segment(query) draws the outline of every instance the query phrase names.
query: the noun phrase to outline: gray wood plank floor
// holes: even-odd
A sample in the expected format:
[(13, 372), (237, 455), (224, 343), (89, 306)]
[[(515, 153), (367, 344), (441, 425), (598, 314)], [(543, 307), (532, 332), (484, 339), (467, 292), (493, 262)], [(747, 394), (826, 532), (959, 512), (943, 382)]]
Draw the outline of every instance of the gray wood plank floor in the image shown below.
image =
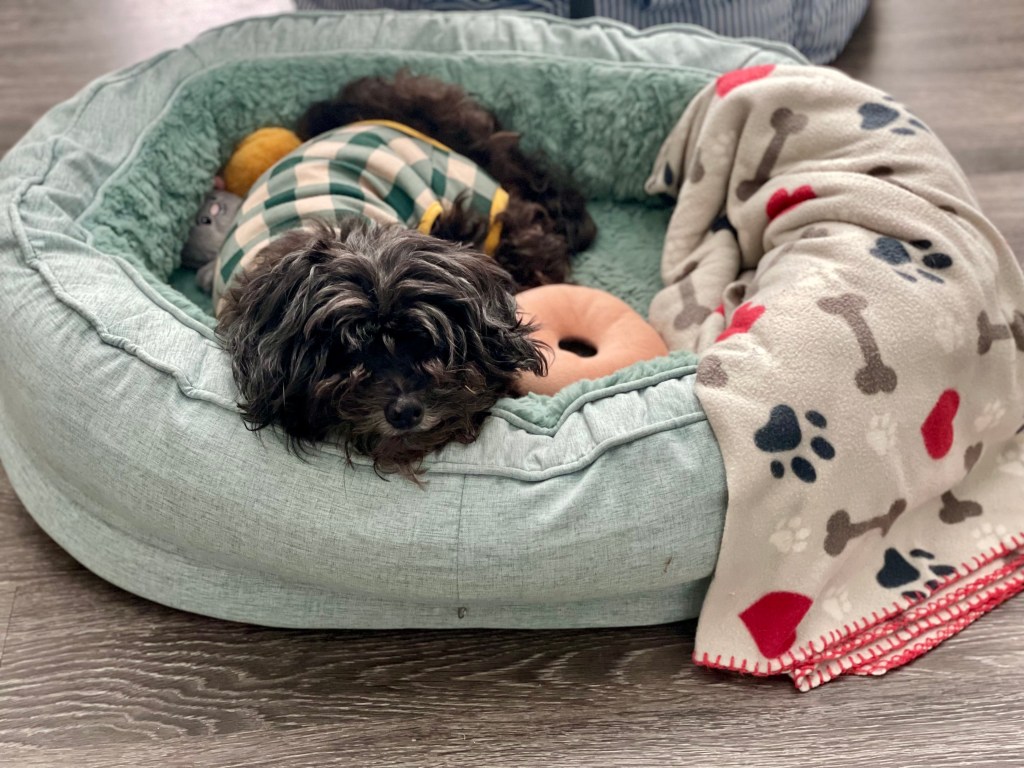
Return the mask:
[[(797, 695), (784, 680), (748, 680), (692, 666), (693, 623), (612, 631), (300, 632), (241, 626), (176, 612), (110, 587), (77, 565), (35, 526), (0, 470), (0, 766), (382, 766), (900, 766), (1024, 766), (1024, 597), (1012, 601), (922, 659), (879, 680), (843, 679), (809, 695)], [(1024, 251), (1024, 4), (1020, 0), (878, 0), (837, 66), (904, 99), (945, 141), (966, 170), (987, 212), (1019, 255)], [(246, 15), (287, 10), (286, 0), (220, 0), (216, 3), (112, 0), (5, 0), (0, 6), (0, 153), (10, 147), (45, 110), (104, 72), (185, 42), (203, 29)]]

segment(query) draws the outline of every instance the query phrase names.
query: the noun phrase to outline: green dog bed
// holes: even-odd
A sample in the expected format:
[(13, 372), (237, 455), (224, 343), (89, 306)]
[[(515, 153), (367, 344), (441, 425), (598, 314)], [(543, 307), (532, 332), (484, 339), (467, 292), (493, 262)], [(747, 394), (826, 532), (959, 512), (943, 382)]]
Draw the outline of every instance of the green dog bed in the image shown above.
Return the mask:
[(189, 45), (101, 79), (45, 116), (0, 163), (0, 361), (0, 459), (28, 511), (55, 540), (95, 573), (132, 592), (174, 607), (233, 620), (295, 627), (561, 627), (657, 623), (696, 616), (717, 556), (726, 500), (721, 455), (693, 391), (694, 357), (678, 353), (546, 396), (500, 401), (475, 444), (449, 446), (429, 458), (425, 489), (399, 479), (383, 480), (358, 456), (353, 467), (331, 448), (304, 460), (288, 452), (280, 435), (248, 433), (238, 415), (228, 359), (216, 340), (208, 300), (194, 289), (194, 274), (179, 269), (179, 250), (211, 178), (240, 137), (265, 124), (290, 125), (308, 102), (328, 97), (347, 79), (406, 67), (463, 84), (531, 142), (570, 167), (592, 201), (601, 239), (577, 264), (576, 280), (619, 294), (643, 313), (658, 286), (659, 251), (670, 209), (644, 196), (642, 185), (660, 143), (696, 91), (719, 72), (759, 63), (803, 61), (787, 46), (728, 40), (691, 27), (664, 27), (640, 34), (616, 23), (558, 21), (539, 16), (367, 12), (348, 14), (301, 14), (251, 20), (208, 32)]

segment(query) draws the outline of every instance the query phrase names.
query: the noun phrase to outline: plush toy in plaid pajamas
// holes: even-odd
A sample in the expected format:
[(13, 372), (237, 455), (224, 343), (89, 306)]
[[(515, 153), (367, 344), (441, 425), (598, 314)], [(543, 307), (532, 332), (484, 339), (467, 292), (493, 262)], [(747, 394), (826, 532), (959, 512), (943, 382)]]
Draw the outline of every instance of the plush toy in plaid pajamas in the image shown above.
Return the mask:
[(250, 190), (218, 258), (214, 297), (215, 306), (238, 270), (249, 267), (257, 253), (276, 236), (316, 218), (332, 222), (346, 216), (361, 216), (381, 224), (399, 224), (429, 234), (440, 212), (462, 200), (491, 223), (483, 251), (492, 256), (500, 238), (501, 224), (496, 219), (508, 205), (508, 193), (476, 163), (414, 129), (389, 120), (367, 120), (334, 129), (300, 146), (269, 169)]

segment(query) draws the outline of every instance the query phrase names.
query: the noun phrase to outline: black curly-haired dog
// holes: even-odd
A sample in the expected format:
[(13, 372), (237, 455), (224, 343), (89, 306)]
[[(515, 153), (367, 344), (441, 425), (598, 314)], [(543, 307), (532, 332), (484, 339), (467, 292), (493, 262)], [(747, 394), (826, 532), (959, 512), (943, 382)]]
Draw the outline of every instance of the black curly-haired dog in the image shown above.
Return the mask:
[(544, 372), (547, 360), (516, 312), (515, 292), (532, 286), (566, 281), (572, 254), (588, 247), (597, 232), (580, 193), (541, 158), (521, 151), (518, 134), (504, 130), (495, 116), (456, 86), (402, 71), (394, 79), (364, 78), (345, 85), (335, 99), (313, 104), (300, 120), (298, 132), (304, 142), (329, 130), (364, 120), (391, 120), (415, 129), (478, 164), (510, 194), (507, 208), (499, 217), (502, 236), (491, 258), (481, 252), (490, 222), (461, 203), (441, 212), (428, 235), (398, 225), (384, 226), (353, 217), (329, 224), (311, 221), (278, 237), (259, 252), (254, 264), (226, 292), (218, 312), (218, 330), (231, 357), (243, 418), (252, 430), (280, 424), (296, 451), (326, 441), (370, 456), (378, 473), (396, 472), (415, 479), (423, 456), (451, 441), (474, 441), (490, 406), (511, 392), (519, 371)]

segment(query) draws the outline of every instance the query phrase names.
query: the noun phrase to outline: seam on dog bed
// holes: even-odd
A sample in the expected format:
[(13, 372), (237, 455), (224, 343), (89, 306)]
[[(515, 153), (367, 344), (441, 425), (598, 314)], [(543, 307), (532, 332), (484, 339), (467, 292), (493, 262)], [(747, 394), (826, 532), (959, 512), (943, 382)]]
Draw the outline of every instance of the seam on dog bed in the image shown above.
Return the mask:
[(137, 267), (120, 256), (111, 254), (105, 254), (115, 262), (118, 266), (152, 304), (172, 315), (179, 323), (189, 328), (205, 338), (219, 344), (219, 340), (214, 329), (188, 315), (168, 301), (141, 273)]
[[(502, 400), (490, 411), (491, 415), (501, 419), (516, 427), (533, 434), (551, 436), (557, 433), (569, 416), (578, 411), (585, 405), (623, 393), (638, 391), (653, 387), (665, 381), (683, 378), (696, 372), (697, 363), (688, 363), (641, 377), (587, 390), (568, 402), (562, 410), (556, 422), (550, 426), (533, 421), (501, 405)], [(537, 400), (543, 398), (550, 403), (559, 399), (565, 390), (552, 396), (532, 395)], [(634, 366), (630, 366), (610, 375), (607, 379), (613, 379), (620, 376)], [(648, 364), (654, 361), (644, 361), (636, 365)], [(567, 390), (578, 385), (570, 385)], [(667, 355), (656, 360), (671, 356)]]
[(100, 319), (65, 288), (46, 262), (36, 252), (29, 239), (20, 215), (20, 204), (28, 190), (40, 184), (42, 177), (26, 180), (13, 196), (8, 211), (11, 227), (20, 247), (22, 260), (28, 267), (36, 271), (45, 282), (56, 299), (65, 305), (92, 327), (102, 342), (126, 352), (153, 368), (171, 376), (176, 382), (180, 391), (190, 398), (207, 401), (229, 410), (236, 411), (236, 403), (215, 393), (198, 387), (178, 368), (163, 362), (148, 353), (137, 344), (112, 333)]
[[(458, 507), (458, 514), (455, 539), (455, 587), (456, 599), (461, 605), (461, 567), (462, 545), (462, 528), (465, 494), (468, 481), (468, 477), (463, 474)], [(460, 614), (458, 618), (462, 618), (461, 612), (464, 610), (460, 607), (458, 610)]]
[(538, 482), (564, 475), (573, 474), (591, 465), (607, 452), (618, 447), (638, 442), (644, 438), (660, 433), (684, 429), (708, 420), (703, 412), (694, 412), (648, 425), (608, 439), (595, 445), (588, 451), (574, 460), (537, 470), (530, 470), (507, 466), (483, 465), (474, 465), (437, 460), (425, 465), (428, 470), (427, 479), (430, 473), (470, 475), (482, 475), (512, 479), (528, 482)]
[[(477, 57), (498, 59), (510, 57), (548, 61), (580, 63), (588, 62), (632, 69), (654, 69), (672, 72), (684, 72), (705, 75), (711, 80), (720, 75), (719, 71), (686, 64), (665, 64), (655, 61), (625, 61), (610, 59), (597, 59), (537, 51), (506, 49), (489, 50), (485, 49), (471, 49), (465, 52)], [(408, 52), (371, 48), (348, 51), (342, 48), (306, 52), (296, 51), (270, 53), (257, 57), (235, 58), (207, 64), (203, 69), (189, 75), (187, 79), (208, 72), (213, 72), (222, 67), (248, 63), (279, 60), (317, 58), (342, 53), (348, 58), (362, 58), (375, 55), (387, 55), (392, 56)], [(453, 53), (415, 49), (415, 59), (430, 58), (457, 60)], [(747, 61), (765, 51), (755, 50), (743, 61)], [(190, 51), (201, 63), (206, 61), (197, 53)]]

